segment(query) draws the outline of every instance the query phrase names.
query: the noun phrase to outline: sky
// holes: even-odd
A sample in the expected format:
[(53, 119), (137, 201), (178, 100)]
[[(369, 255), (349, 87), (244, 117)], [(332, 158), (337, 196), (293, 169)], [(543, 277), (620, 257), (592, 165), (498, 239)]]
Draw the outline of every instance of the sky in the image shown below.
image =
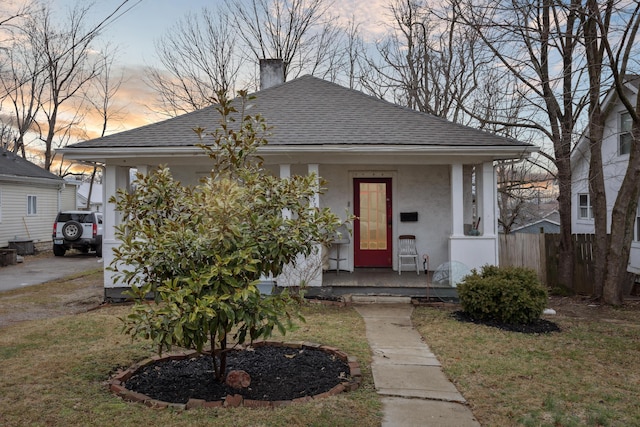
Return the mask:
[[(109, 23), (100, 39), (100, 43), (107, 43), (117, 48), (116, 66), (123, 72), (124, 80), (116, 103), (123, 112), (122, 117), (117, 124), (110, 126), (109, 133), (125, 130), (159, 120), (161, 117), (153, 113), (149, 107), (151, 100), (151, 92), (141, 79), (144, 67), (156, 64), (154, 42), (164, 35), (182, 18), (188, 13), (197, 13), (205, 7), (214, 9), (224, 4), (224, 0), (129, 0), (122, 10), (129, 9)], [(390, 0), (334, 0), (331, 11), (346, 20), (351, 17), (362, 24), (361, 30), (372, 39), (384, 29), (381, 23), (387, 15), (386, 8)], [(91, 10), (88, 21), (94, 25), (107, 17), (122, 4), (123, 0), (96, 0)], [(49, 0), (61, 16), (76, 4), (76, 0)], [(99, 136), (90, 133), (90, 137)]]
[[(164, 34), (181, 18), (189, 12), (196, 13), (206, 7), (214, 9), (224, 4), (224, 0), (130, 0), (124, 7), (131, 9), (118, 18), (105, 29), (104, 38), (117, 44), (120, 48), (122, 59), (127, 65), (136, 66), (148, 65), (154, 61), (154, 41)], [(331, 11), (345, 19), (353, 15), (358, 22), (362, 22), (364, 27), (373, 33), (380, 31), (380, 24), (386, 16), (386, 5), (389, 1), (381, 0), (335, 0)], [(110, 14), (121, 4), (123, 0), (98, 0), (92, 8), (92, 18), (97, 22)], [(73, 0), (51, 0), (54, 5), (64, 8), (72, 7), (77, 1)]]

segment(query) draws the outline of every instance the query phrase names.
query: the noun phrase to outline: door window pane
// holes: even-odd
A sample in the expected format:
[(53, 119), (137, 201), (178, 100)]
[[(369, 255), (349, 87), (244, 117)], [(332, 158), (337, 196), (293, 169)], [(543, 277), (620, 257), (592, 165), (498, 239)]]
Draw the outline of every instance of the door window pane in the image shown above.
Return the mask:
[(360, 203), (360, 249), (369, 250), (387, 250), (387, 242), (386, 185), (385, 183), (359, 183)]

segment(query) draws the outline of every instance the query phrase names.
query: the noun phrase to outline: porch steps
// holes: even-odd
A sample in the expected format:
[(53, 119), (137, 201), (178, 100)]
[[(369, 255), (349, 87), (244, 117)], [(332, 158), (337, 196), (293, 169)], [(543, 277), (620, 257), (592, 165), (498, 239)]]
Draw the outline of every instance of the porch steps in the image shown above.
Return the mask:
[(352, 303), (361, 304), (411, 304), (411, 297), (397, 296), (373, 295), (351, 295), (350, 299)]

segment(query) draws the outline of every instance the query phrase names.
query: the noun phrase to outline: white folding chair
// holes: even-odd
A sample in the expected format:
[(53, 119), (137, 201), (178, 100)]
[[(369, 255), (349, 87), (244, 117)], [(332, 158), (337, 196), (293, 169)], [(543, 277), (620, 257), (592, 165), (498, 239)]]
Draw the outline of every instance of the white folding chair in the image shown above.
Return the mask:
[(412, 260), (415, 265), (416, 271), (419, 276), (418, 252), (417, 254), (415, 235), (399, 235), (398, 254), (398, 271), (399, 275), (401, 274), (403, 262), (406, 259)]

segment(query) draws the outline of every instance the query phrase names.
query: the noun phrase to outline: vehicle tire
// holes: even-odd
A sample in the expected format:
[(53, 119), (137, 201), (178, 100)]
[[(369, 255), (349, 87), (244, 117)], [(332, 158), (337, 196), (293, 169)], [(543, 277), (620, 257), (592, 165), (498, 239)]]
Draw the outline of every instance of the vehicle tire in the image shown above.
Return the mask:
[(65, 239), (72, 241), (78, 240), (82, 235), (83, 231), (83, 227), (79, 222), (75, 221), (66, 222), (62, 228), (62, 233)]
[(55, 245), (54, 244), (53, 249), (54, 256), (64, 256), (66, 249), (61, 245)]
[(100, 242), (96, 247), (96, 256), (101, 258), (102, 256), (102, 242)]

